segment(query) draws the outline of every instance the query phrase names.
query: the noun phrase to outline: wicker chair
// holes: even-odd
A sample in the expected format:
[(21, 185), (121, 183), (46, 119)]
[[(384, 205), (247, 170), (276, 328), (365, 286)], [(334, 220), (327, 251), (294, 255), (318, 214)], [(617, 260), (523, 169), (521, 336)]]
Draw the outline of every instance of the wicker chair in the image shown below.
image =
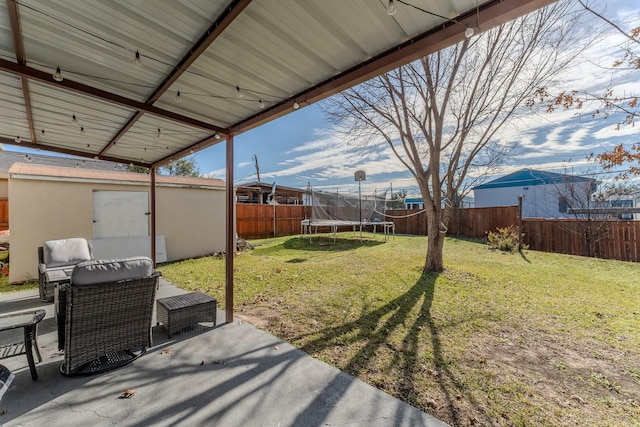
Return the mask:
[(134, 360), (145, 352), (147, 347), (151, 346), (151, 326), (155, 295), (160, 274), (154, 270), (152, 259), (145, 257), (136, 257), (118, 260), (92, 260), (76, 265), (71, 276), (71, 284), (64, 287), (58, 296), (65, 299), (64, 340), (64, 361), (60, 369), (64, 375), (83, 375), (99, 373), (120, 367)]
[[(62, 282), (67, 282), (70, 274), (74, 266), (81, 262), (94, 259), (93, 247), (85, 238), (70, 238), (68, 239), (51, 240), (44, 242), (43, 246), (38, 247), (38, 272), (40, 295), (41, 302), (49, 302), (53, 301), (55, 284)], [(59, 280), (53, 281), (48, 279), (55, 272), (68, 274), (62, 274), (65, 280)]]

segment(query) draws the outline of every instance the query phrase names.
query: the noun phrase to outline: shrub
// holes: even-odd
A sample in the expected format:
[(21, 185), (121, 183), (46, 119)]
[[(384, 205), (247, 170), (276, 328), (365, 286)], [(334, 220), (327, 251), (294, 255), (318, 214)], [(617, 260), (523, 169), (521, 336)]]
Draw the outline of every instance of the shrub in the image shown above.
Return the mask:
[[(515, 252), (519, 250), (518, 246), (519, 238), (517, 229), (513, 225), (502, 228), (497, 228), (497, 232), (489, 232), (487, 239), (488, 246), (492, 249), (497, 249), (506, 252)], [(523, 244), (522, 249), (527, 249)]]

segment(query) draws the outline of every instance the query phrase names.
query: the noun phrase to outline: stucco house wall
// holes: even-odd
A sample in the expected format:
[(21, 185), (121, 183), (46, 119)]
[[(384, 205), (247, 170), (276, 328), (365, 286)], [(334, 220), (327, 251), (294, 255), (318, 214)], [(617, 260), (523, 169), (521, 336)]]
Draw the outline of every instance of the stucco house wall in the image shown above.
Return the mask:
[[(141, 191), (150, 193), (149, 175), (140, 174), (79, 170), (68, 168), (50, 168), (33, 165), (16, 164), (10, 169), (9, 190), (11, 202), (9, 207), (11, 239), (10, 283), (16, 283), (37, 278), (37, 249), (45, 240), (73, 237), (93, 238), (93, 194), (96, 190), (119, 191)], [(167, 259), (171, 261), (204, 255), (225, 250), (225, 190), (223, 181), (198, 178), (176, 177), (158, 177), (156, 188), (156, 234), (165, 236)]]
[(519, 196), (523, 195), (522, 208), (522, 217), (537, 218), (574, 218), (574, 215), (566, 211), (569, 204), (575, 207), (584, 207), (588, 205), (589, 199), (597, 184), (596, 180), (590, 178), (529, 169), (522, 169), (474, 188), (475, 207), (513, 206), (519, 204)]
[(559, 212), (559, 194), (562, 194), (558, 184), (547, 184), (545, 185), (478, 189), (474, 189), (475, 207), (513, 206), (519, 203), (518, 197), (521, 193), (523, 196), (523, 217), (542, 218), (563, 218), (567, 217), (566, 213)]
[(168, 261), (172, 261), (201, 256), (215, 252), (225, 251), (225, 232), (226, 228), (225, 215), (226, 203), (224, 187), (210, 188), (193, 188), (162, 186), (157, 187), (156, 202), (156, 228), (157, 233), (165, 236), (167, 255)]

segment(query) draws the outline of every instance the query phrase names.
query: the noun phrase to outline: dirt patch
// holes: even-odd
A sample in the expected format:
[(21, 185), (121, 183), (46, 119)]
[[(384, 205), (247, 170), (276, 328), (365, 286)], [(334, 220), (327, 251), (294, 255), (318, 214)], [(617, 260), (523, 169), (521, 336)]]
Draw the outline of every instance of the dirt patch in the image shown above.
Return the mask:
[(261, 329), (269, 330), (272, 325), (280, 318), (280, 313), (276, 310), (270, 307), (250, 306), (245, 306), (236, 311), (236, 316), (242, 320), (247, 322)]
[[(469, 354), (471, 363), (479, 361), (486, 366), (486, 372), (494, 377), (496, 387), (505, 391), (505, 395), (513, 394), (529, 402), (532, 407), (546, 408), (537, 417), (533, 414), (528, 424), (581, 425), (589, 420), (610, 419), (610, 411), (620, 412), (620, 425), (627, 425), (624, 420), (634, 420), (634, 414), (640, 413), (640, 381), (635, 372), (635, 367), (640, 366), (640, 357), (634, 354), (625, 354), (613, 348), (604, 347), (602, 343), (573, 341), (567, 343), (560, 337), (555, 337), (536, 330), (503, 330), (494, 335), (484, 335), (474, 340), (474, 349)], [(522, 390), (514, 391), (509, 388), (518, 382), (523, 385)], [(518, 424), (507, 416), (504, 425)], [(553, 419), (547, 418), (550, 414), (556, 414)], [(609, 413), (608, 417), (603, 417), (604, 412)]]
[(640, 358), (636, 355), (622, 353), (613, 348), (603, 347), (602, 343), (590, 342), (578, 342), (566, 343), (559, 337), (555, 337), (532, 330), (525, 331), (503, 330), (499, 336), (485, 336), (482, 342), (486, 359), (510, 371), (523, 371), (532, 376), (537, 376), (540, 382), (566, 386), (571, 389), (578, 389), (579, 384), (590, 383), (592, 389), (606, 392), (615, 397), (626, 395), (633, 399), (640, 400), (640, 386), (630, 372), (634, 366), (640, 366)]

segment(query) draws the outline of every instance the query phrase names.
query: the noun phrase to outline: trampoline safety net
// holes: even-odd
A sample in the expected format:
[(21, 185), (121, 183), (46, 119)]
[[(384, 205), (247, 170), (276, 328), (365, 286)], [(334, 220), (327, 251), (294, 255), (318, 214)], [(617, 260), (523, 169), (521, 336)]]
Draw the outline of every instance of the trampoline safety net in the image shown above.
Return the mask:
[(380, 192), (374, 192), (374, 194), (360, 194), (356, 193), (324, 192), (312, 191), (312, 209), (311, 222), (319, 223), (328, 221), (332, 221), (348, 223), (358, 223), (361, 219), (363, 223), (376, 223), (385, 221), (384, 214), (385, 209), (386, 191)]

